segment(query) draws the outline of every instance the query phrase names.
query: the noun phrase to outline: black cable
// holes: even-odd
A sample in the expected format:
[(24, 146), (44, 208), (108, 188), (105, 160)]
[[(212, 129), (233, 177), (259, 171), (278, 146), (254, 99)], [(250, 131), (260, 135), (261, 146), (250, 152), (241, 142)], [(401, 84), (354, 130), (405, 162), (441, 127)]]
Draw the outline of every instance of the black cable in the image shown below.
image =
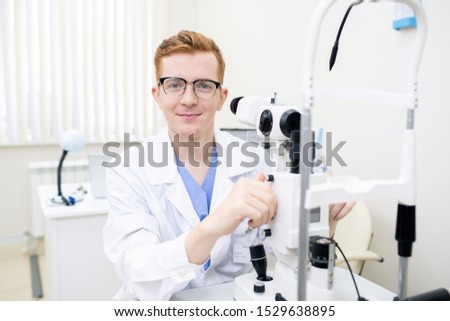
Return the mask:
[[(366, 301), (366, 299), (360, 295), (359, 290), (350, 265), (345, 255), (342, 250), (334, 239), (326, 237), (319, 236), (311, 237), (310, 236), (310, 254), (313, 250), (311, 246), (315, 240), (319, 239), (323, 239), (327, 240), (331, 243), (326, 245), (334, 244), (339, 250), (343, 257), (345, 261), (352, 278), (357, 294), (357, 297), (358, 301)], [(312, 258), (310, 258), (312, 264), (314, 265), (314, 264), (312, 262)], [(317, 246), (315, 249), (318, 250)], [(329, 261), (329, 254), (328, 256), (327, 255)], [(323, 253), (321, 255), (323, 258)], [(313, 241), (311, 241), (312, 238)], [(320, 263), (323, 264), (323, 262)], [(317, 265), (315, 265), (315, 266), (319, 266)], [(322, 268), (324, 267), (323, 265)]]
[(329, 68), (330, 72), (332, 68), (333, 67), (336, 60), (338, 49), (340, 36), (343, 29), (343, 27), (352, 8), (352, 7), (360, 4), (364, 1), (363, 0), (359, 0), (351, 4), (350, 5), (345, 14), (338, 31), (334, 46), (333, 46), (330, 58), (329, 64)]
[(344, 253), (340, 247), (339, 246), (337, 242), (335, 242), (335, 246), (338, 248), (344, 259), (351, 275), (353, 281), (357, 294), (358, 301), (366, 301), (366, 299), (360, 295), (359, 291), (353, 272), (349, 263)]

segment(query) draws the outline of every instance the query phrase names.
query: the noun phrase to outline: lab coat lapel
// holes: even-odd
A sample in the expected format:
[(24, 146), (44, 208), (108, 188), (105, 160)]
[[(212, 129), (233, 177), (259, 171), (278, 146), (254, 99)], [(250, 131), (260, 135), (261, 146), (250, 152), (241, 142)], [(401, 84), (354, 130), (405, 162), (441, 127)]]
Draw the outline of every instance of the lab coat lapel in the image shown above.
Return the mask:
[(210, 209), (212, 211), (220, 205), (220, 204), (232, 189), (234, 185), (232, 178), (228, 176), (228, 172), (225, 166), (217, 166), (214, 182), (214, 186), (212, 196)]
[(198, 225), (200, 221), (196, 212), (193, 206), (190, 198), (183, 181), (180, 175), (175, 175), (175, 180), (171, 186), (167, 189), (166, 196), (169, 201), (188, 222), (191, 227)]
[(163, 128), (159, 132), (152, 143), (152, 158), (154, 162), (160, 164), (164, 163), (165, 165), (161, 167), (149, 166), (147, 168), (147, 176), (148, 174), (150, 184), (154, 185), (167, 184), (167, 188), (165, 195), (170, 203), (175, 207), (180, 214), (188, 223), (190, 227), (194, 227), (199, 223), (199, 219), (192, 204), (188, 193), (181, 177), (177, 171), (177, 167), (174, 160), (174, 153), (168, 133), (167, 128)]
[[(214, 186), (211, 203), (211, 211), (218, 207), (223, 201), (225, 197), (229, 194), (234, 185), (230, 177), (228, 177), (227, 172), (225, 166), (217, 166)], [(228, 253), (227, 249), (228, 249), (231, 241), (231, 237), (229, 234), (218, 239), (211, 252), (211, 265), (214, 266), (218, 265), (225, 258)]]

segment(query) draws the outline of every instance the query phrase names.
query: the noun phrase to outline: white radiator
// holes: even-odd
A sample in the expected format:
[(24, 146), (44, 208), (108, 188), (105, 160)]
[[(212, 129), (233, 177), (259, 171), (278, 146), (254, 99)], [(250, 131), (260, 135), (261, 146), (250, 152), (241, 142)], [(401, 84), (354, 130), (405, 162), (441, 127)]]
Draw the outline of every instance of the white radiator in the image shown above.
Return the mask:
[[(57, 194), (57, 189), (56, 185), (57, 179), (57, 170), (58, 162), (52, 161), (46, 162), (30, 162), (28, 166), (30, 176), (32, 223), (32, 233), (34, 237), (42, 237), (44, 234), (44, 221), (37, 193), (37, 186), (42, 185), (55, 184), (55, 197)], [(88, 164), (88, 160), (66, 160), (64, 162), (61, 177), (62, 184), (66, 183), (89, 182)]]

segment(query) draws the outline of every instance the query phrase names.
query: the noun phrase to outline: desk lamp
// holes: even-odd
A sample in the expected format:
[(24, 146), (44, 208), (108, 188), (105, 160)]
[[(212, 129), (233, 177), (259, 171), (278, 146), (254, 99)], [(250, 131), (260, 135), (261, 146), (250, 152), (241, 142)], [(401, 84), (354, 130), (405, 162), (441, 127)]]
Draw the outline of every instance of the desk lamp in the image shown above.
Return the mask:
[(82, 150), (85, 146), (85, 139), (83, 134), (77, 130), (73, 129), (69, 129), (63, 133), (60, 143), (60, 145), (63, 150), (59, 163), (57, 170), (57, 186), (58, 192), (57, 196), (52, 199), (53, 203), (63, 204), (67, 206), (75, 205), (75, 199), (71, 197), (66, 198), (62, 193), (61, 184), (61, 178), (62, 166), (65, 158), (68, 152), (77, 152)]

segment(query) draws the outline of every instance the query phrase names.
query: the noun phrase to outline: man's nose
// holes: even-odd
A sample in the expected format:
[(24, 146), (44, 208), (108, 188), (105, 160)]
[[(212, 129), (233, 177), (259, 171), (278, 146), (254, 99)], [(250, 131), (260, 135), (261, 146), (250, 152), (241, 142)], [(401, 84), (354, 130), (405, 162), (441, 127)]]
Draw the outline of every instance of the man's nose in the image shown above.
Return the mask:
[(195, 105), (197, 102), (197, 96), (195, 95), (194, 88), (192, 84), (187, 84), (185, 91), (181, 98), (181, 103), (185, 105)]

